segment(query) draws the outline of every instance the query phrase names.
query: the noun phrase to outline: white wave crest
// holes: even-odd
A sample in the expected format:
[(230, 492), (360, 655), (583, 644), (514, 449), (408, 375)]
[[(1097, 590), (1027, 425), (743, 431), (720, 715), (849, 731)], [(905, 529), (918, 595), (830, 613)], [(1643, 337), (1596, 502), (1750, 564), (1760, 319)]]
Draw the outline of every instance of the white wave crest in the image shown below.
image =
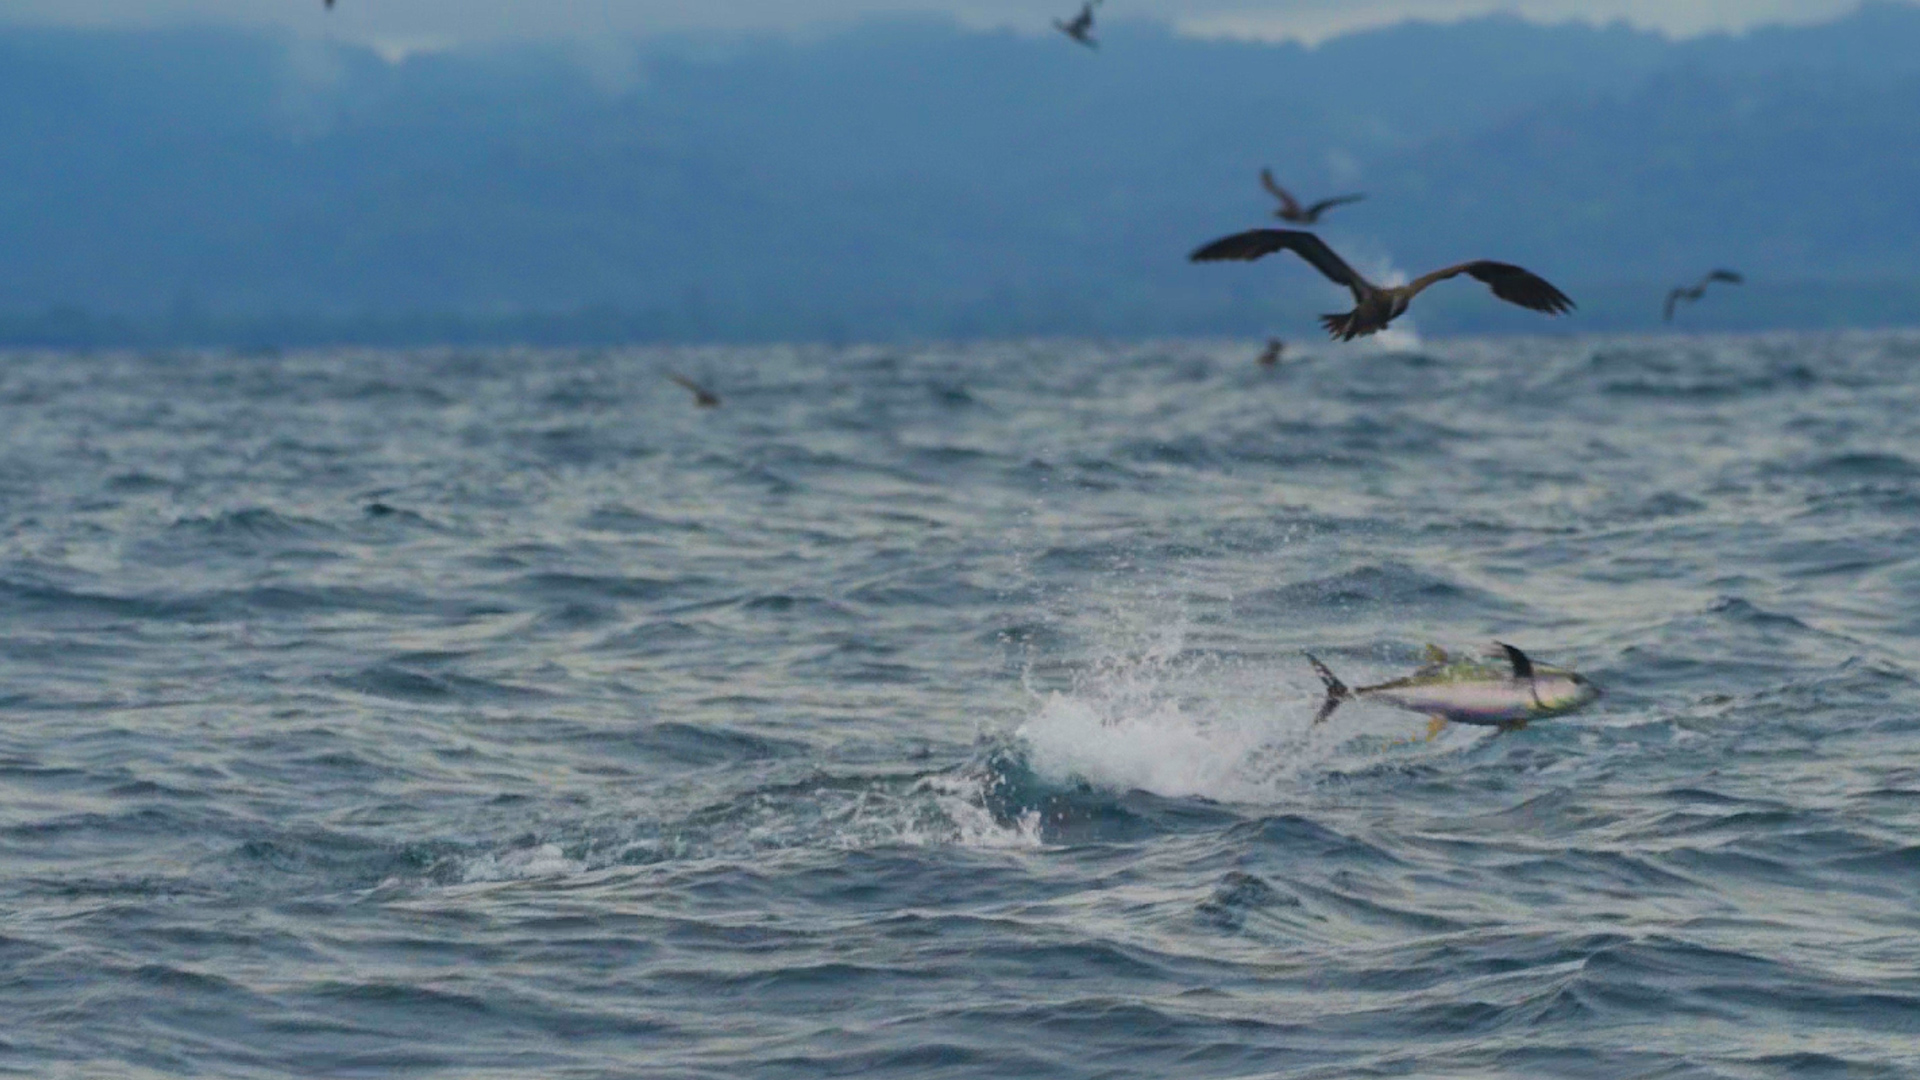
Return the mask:
[(589, 868), (584, 862), (566, 857), (560, 844), (547, 843), (529, 847), (519, 847), (474, 858), (462, 868), (461, 881), (468, 883), (495, 882), (564, 877), (581, 873)]

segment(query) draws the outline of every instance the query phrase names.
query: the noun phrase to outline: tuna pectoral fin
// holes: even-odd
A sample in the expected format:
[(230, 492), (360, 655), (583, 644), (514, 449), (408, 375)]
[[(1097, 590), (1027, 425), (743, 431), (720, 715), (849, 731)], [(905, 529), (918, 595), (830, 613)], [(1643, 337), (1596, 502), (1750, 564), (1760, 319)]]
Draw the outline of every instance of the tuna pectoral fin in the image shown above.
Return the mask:
[(1429, 743), (1436, 739), (1446, 728), (1449, 722), (1445, 716), (1431, 716), (1424, 736), (1419, 738), (1413, 737), (1400, 738), (1389, 741), (1386, 745), (1391, 746), (1406, 746), (1421, 743)]
[(1351, 693), (1350, 689), (1321, 662), (1311, 654), (1305, 654), (1310, 664), (1322, 680), (1326, 690), (1326, 696), (1312, 723), (1317, 725), (1325, 721)]

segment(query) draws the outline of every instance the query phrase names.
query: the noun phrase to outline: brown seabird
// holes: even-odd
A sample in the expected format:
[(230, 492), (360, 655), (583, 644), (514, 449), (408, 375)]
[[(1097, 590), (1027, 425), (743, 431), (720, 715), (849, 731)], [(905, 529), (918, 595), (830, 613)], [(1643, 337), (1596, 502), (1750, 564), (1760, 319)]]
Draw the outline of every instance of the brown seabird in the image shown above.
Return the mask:
[(1677, 301), (1696, 301), (1704, 295), (1707, 285), (1713, 282), (1725, 282), (1733, 284), (1742, 284), (1744, 280), (1742, 275), (1735, 271), (1720, 269), (1716, 269), (1703, 276), (1696, 284), (1690, 287), (1682, 286), (1676, 287), (1669, 292), (1664, 305), (1664, 321), (1671, 322)]
[(1094, 22), (1094, 10), (1103, 0), (1086, 0), (1081, 10), (1075, 17), (1068, 21), (1054, 20), (1054, 25), (1069, 37), (1090, 48), (1098, 49), (1098, 42), (1091, 36)]
[(1364, 194), (1355, 193), (1324, 199), (1303, 209), (1292, 195), (1278, 184), (1269, 168), (1263, 168), (1261, 172), (1261, 185), (1282, 204), (1275, 212), (1275, 216), (1289, 222), (1308, 225), (1316, 224), (1321, 214), (1336, 206), (1359, 201), (1365, 198)]
[(1354, 270), (1313, 233), (1295, 230), (1257, 229), (1231, 235), (1206, 244), (1189, 255), (1192, 262), (1251, 261), (1281, 250), (1292, 250), (1333, 282), (1347, 287), (1355, 298), (1355, 308), (1347, 313), (1323, 315), (1320, 320), (1334, 339), (1345, 340), (1378, 332), (1406, 311), (1413, 298), (1432, 284), (1465, 273), (1489, 285), (1495, 296), (1529, 309), (1557, 315), (1575, 307), (1573, 301), (1550, 283), (1519, 266), (1490, 260), (1475, 260), (1430, 272), (1400, 286), (1376, 286)]
[(674, 372), (668, 372), (668, 378), (693, 394), (696, 406), (703, 408), (711, 408), (721, 405), (721, 399), (715, 394), (701, 385), (682, 375)]

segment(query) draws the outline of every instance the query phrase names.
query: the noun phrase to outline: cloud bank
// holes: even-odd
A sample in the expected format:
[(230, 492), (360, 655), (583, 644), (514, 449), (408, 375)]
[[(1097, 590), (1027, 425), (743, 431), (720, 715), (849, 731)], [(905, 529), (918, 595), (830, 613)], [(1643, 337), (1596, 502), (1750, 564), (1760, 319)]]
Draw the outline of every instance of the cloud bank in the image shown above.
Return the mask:
[[(268, 26), (362, 41), (466, 41), (512, 39), (633, 37), (692, 31), (795, 31), (883, 15), (914, 14), (946, 16), (968, 25), (1047, 31), (1050, 18), (1075, 6), (1074, 0), (624, 0), (339, 0), (333, 13), (324, 12), (320, 0), (10, 0), (0, 21), (93, 26), (147, 26), (190, 23)], [(1856, 0), (1109, 0), (1108, 18), (1145, 18), (1172, 24), (1191, 34), (1314, 41), (1343, 32), (1415, 18), (1443, 21), (1507, 11), (1542, 21), (1584, 20), (1603, 23), (1619, 19), (1679, 36), (1772, 23), (1813, 22), (1835, 17), (1857, 6)]]

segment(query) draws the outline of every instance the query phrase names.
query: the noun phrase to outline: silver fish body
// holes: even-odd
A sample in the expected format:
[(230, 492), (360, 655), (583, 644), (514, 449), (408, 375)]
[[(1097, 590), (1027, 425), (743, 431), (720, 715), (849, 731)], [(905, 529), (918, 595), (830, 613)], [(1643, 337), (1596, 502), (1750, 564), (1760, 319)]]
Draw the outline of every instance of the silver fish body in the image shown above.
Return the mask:
[(1585, 677), (1562, 668), (1534, 662), (1518, 649), (1501, 643), (1502, 660), (1453, 659), (1430, 645), (1429, 663), (1408, 676), (1372, 686), (1348, 688), (1314, 656), (1307, 657), (1327, 686), (1327, 698), (1314, 722), (1322, 722), (1343, 702), (1350, 699), (1371, 699), (1429, 716), (1434, 720), (1433, 734), (1446, 722), (1515, 730), (1535, 720), (1564, 715), (1589, 705), (1603, 694), (1600, 688)]

